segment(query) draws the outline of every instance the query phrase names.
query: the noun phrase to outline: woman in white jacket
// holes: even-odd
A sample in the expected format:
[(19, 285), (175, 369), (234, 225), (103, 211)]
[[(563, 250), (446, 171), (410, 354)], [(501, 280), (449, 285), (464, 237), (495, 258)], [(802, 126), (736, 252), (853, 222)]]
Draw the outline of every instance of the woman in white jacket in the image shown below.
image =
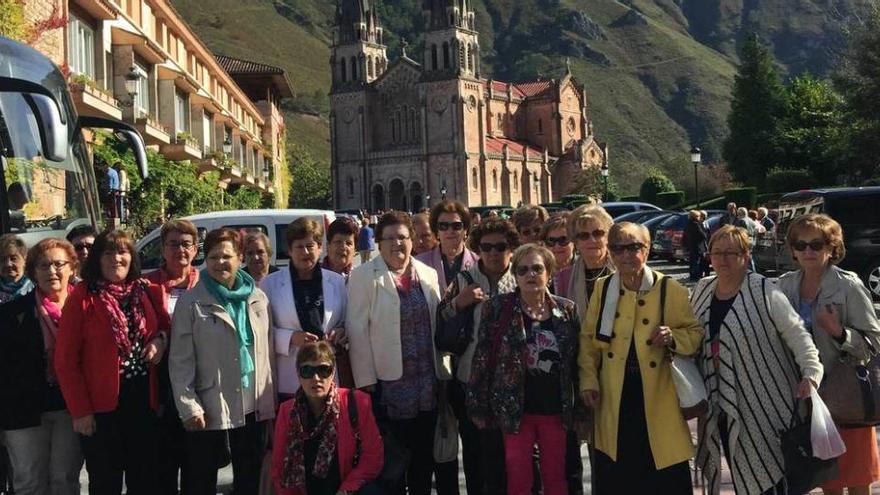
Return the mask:
[(287, 226), (285, 234), (290, 260), (289, 270), (280, 270), (267, 276), (262, 282), (261, 287), (269, 299), (272, 316), (276, 355), (277, 388), (281, 401), (293, 397), (299, 387), (295, 356), (299, 347), (306, 343), (326, 339), (335, 345), (345, 345), (344, 327), (346, 303), (345, 279), (340, 275), (320, 267), (318, 261), (322, 252), (323, 228), (318, 223), (303, 216)]

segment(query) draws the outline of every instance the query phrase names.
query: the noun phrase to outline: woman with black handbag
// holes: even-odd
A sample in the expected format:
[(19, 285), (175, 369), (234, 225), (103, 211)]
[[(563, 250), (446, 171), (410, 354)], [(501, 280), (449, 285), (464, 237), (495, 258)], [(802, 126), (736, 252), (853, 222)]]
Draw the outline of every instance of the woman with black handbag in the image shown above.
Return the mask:
[[(819, 351), (820, 359), (828, 371), (826, 378), (830, 377), (835, 369), (855, 374), (854, 366), (868, 362), (880, 347), (880, 324), (875, 313), (871, 296), (857, 274), (840, 269), (836, 265), (845, 255), (842, 229), (838, 222), (823, 214), (807, 214), (796, 218), (788, 227), (787, 242), (800, 268), (781, 276), (778, 285), (805, 323)], [(870, 485), (880, 479), (880, 462), (874, 427), (844, 428), (838, 429), (848, 450), (838, 460), (840, 478), (821, 485), (826, 495), (844, 494), (844, 487), (850, 495), (870, 494)], [(861, 397), (849, 397), (853, 403), (861, 403)], [(840, 362), (851, 366), (836, 367)]]

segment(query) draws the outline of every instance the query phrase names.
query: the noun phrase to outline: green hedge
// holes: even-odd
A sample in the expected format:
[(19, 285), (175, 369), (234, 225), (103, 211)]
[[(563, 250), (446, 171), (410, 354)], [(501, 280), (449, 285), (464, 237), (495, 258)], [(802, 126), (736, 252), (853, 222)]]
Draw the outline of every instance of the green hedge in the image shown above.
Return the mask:
[(663, 192), (656, 195), (654, 204), (659, 207), (664, 209), (668, 209), (683, 202), (686, 194), (682, 191), (672, 191), (670, 192)]
[(638, 202), (641, 198), (637, 195), (634, 195), (630, 196), (624, 196), (619, 199), (619, 201), (624, 202)]
[(774, 168), (769, 171), (765, 179), (765, 186), (768, 191), (778, 191), (791, 192), (814, 187), (816, 185), (816, 181), (810, 171), (805, 169), (788, 169)]
[(757, 189), (754, 187), (745, 187), (743, 188), (731, 189), (724, 191), (726, 202), (732, 202), (736, 203), (738, 207), (740, 206), (748, 208), (755, 208), (757, 201)]

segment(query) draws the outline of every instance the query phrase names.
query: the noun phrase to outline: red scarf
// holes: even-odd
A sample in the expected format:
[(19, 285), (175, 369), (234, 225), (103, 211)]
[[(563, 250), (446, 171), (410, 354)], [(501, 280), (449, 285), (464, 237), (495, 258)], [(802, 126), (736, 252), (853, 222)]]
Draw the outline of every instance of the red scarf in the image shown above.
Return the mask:
[[(164, 293), (170, 293), (171, 290), (177, 287), (180, 283), (175, 283), (170, 278), (164, 266), (159, 268), (159, 274), (157, 282), (163, 289)], [(186, 290), (191, 290), (196, 285), (199, 280), (199, 271), (194, 268), (195, 267), (189, 266), (189, 272), (186, 277)]]
[[(36, 300), (36, 309), (43, 335), (44, 347), (47, 359), (47, 378), (52, 382), (56, 381), (56, 376), (54, 368), (54, 352), (55, 344), (58, 332), (58, 327), (63, 310), (37, 287), (35, 294)], [(68, 294), (73, 291), (73, 286), (69, 285), (67, 289)]]
[(96, 292), (100, 301), (110, 316), (111, 328), (119, 352), (119, 356), (125, 358), (131, 353), (132, 344), (128, 337), (129, 325), (128, 319), (122, 309), (123, 303), (127, 300), (135, 321), (133, 323), (139, 336), (143, 339), (147, 334), (144, 304), (144, 299), (146, 295), (146, 280), (136, 280), (131, 282), (111, 283), (103, 281), (98, 283)]
[(338, 397), (338, 389), (335, 383), (331, 382), (331, 387), (326, 399), (323, 411), (313, 424), (307, 424), (310, 416), (308, 401), (302, 387), (297, 390), (291, 410), (289, 419), (291, 426), (289, 433), (286, 454), (284, 460), (282, 476), (282, 486), (289, 488), (299, 487), (304, 488), (306, 484), (306, 470), (304, 454), (305, 441), (320, 438), (320, 442), (314, 466), (312, 471), (313, 475), (321, 479), (326, 478), (337, 449), (337, 436), (336, 423), (340, 413)]

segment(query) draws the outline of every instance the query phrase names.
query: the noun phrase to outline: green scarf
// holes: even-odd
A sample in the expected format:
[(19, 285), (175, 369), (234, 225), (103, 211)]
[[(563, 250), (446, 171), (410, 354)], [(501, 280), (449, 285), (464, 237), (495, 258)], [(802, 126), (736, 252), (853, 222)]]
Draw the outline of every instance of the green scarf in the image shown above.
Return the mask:
[(201, 280), (209, 291), (230, 316), (234, 322), (239, 344), (239, 349), (241, 368), (242, 385), (246, 388), (250, 388), (250, 374), (255, 371), (255, 365), (248, 350), (253, 344), (253, 332), (248, 314), (248, 300), (255, 288), (255, 282), (253, 278), (240, 268), (236, 275), (235, 283), (232, 290), (219, 283), (209, 276), (201, 277)]

